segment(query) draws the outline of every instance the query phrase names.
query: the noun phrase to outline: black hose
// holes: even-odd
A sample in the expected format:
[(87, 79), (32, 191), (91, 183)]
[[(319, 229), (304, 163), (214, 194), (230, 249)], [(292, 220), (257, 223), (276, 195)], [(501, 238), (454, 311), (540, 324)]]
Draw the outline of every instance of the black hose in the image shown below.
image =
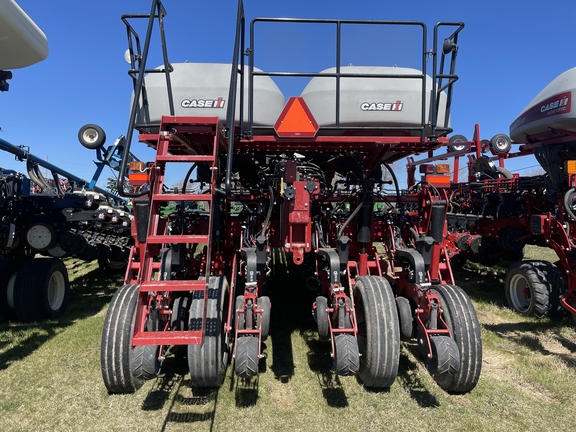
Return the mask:
[(337, 235), (337, 241), (339, 240), (344, 230), (358, 213), (362, 207), (366, 199), (367, 193), (367, 179), (365, 175), (364, 174), (363, 189), (362, 194), (358, 205), (352, 213), (340, 228)]
[(267, 213), (266, 218), (262, 226), (262, 230), (257, 234), (260, 235), (264, 234), (266, 227), (267, 227), (270, 220), (273, 208), (274, 200), (274, 194), (271, 185), (268, 185), (270, 200), (269, 207)]
[(187, 173), (183, 182), (182, 189), (182, 194), (185, 194), (186, 192), (186, 186), (189, 180), (191, 174), (194, 169), (195, 169), (197, 165), (195, 162), (191, 167)]
[(388, 163), (384, 162), (383, 164), (389, 172), (391, 174), (395, 187), (397, 199), (397, 203), (398, 203), (400, 207), (402, 204), (399, 186), (397, 178), (394, 172), (391, 168)]

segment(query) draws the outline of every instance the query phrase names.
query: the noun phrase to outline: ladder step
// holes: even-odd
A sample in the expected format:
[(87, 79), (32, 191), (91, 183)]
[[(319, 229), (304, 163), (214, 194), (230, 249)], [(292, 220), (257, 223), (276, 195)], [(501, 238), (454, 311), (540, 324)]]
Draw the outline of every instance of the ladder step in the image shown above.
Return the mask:
[(157, 202), (160, 201), (212, 201), (212, 194), (155, 194), (152, 196), (152, 200)]
[(209, 239), (208, 235), (151, 235), (147, 237), (147, 243), (152, 244), (161, 244), (165, 243), (170, 244), (183, 244), (188, 243), (193, 244), (204, 243), (208, 243)]
[(214, 155), (156, 155), (156, 161), (165, 162), (214, 162)]
[(177, 345), (202, 344), (203, 331), (199, 330), (194, 331), (155, 331), (139, 332), (134, 335), (132, 339), (132, 343), (134, 346), (141, 345)]
[(182, 291), (186, 292), (191, 291), (202, 291), (206, 289), (206, 280), (202, 279), (203, 280), (171, 280), (149, 281), (142, 282), (139, 288), (140, 292), (161, 291), (166, 291), (171, 292)]

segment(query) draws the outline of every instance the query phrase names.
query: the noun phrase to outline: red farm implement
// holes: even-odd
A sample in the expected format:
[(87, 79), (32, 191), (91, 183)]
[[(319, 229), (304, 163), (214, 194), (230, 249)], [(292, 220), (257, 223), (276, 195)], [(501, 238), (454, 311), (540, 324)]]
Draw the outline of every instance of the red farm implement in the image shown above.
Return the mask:
[[(220, 387), (230, 358), (234, 358), (235, 373), (242, 378), (256, 377), (264, 340), (270, 335), (271, 288), (268, 283), (273, 252), (280, 250), (307, 272), (306, 285), (317, 293), (312, 309), (320, 337), (331, 341), (334, 371), (341, 375), (357, 375), (366, 387), (382, 388), (391, 386), (398, 372), (401, 338), (416, 339), (426, 365), (441, 388), (455, 393), (471, 391), (479, 380), (482, 358), (480, 330), (470, 298), (454, 284), (445, 237), (450, 188), (446, 174), (435, 172), (408, 191), (401, 190), (390, 164), (416, 153), (429, 152), (448, 145), (449, 121), (459, 36), (463, 23), (440, 23), (435, 26), (432, 49), (428, 46), (426, 24), (414, 22), (296, 19), (253, 19), (247, 39), (244, 35), (244, 10), (240, 0), (233, 64), (169, 63), (163, 33), (164, 6), (153, 0), (150, 16), (123, 16), (128, 32), (135, 96), (123, 155), (128, 156), (133, 130), (138, 132), (138, 140), (157, 150), (153, 163), (122, 165), (118, 188), (134, 202), (133, 246), (125, 283), (113, 298), (106, 318), (102, 340), (102, 368), (105, 385), (110, 392), (132, 392), (159, 373), (164, 353), (170, 345), (187, 345), (192, 386)], [(337, 65), (318, 73), (266, 72), (254, 66), (259, 32), (262, 26), (314, 25), (333, 28), (337, 34), (347, 26), (411, 27), (420, 36), (419, 69), (381, 66), (340, 66), (341, 40), (336, 38)], [(273, 79), (294, 76), (311, 78), (301, 95), (287, 101)], [(146, 62), (154, 23), (158, 24), (162, 41), (164, 65), (147, 70)], [(189, 168), (181, 188), (168, 188), (165, 175), (175, 164)], [(137, 18), (148, 18), (148, 29), (143, 45), (131, 23)], [(384, 188), (392, 182), (396, 188), (391, 194)], [(274, 310), (291, 306), (275, 303)], [(295, 294), (291, 301), (304, 301)]]
[[(572, 110), (571, 99), (576, 83), (576, 69), (571, 69), (553, 80), (527, 107), (510, 127), (511, 136), (519, 145), (516, 151), (512, 151), (512, 139), (500, 133), (489, 142), (480, 140), (478, 125), (473, 140), (469, 142), (464, 138), (453, 144), (449, 152), (430, 157), (426, 160), (415, 162), (409, 159), (408, 172), (415, 172), (416, 165), (455, 157), (454, 172), (458, 170), (457, 159), (462, 156), (468, 156), (468, 181), (460, 184), (455, 176), (449, 192), (448, 233), (448, 254), (453, 264), (465, 262), (467, 258), (488, 266), (494, 265), (502, 259), (518, 260), (508, 270), (505, 282), (505, 291), (508, 304), (514, 311), (528, 316), (547, 317), (557, 320), (562, 319), (568, 311), (574, 320), (576, 316), (576, 258), (574, 233), (576, 229), (576, 152), (573, 145), (576, 140), (576, 118)], [(545, 173), (540, 175), (524, 176), (512, 174), (504, 166), (504, 161), (533, 154)], [(539, 260), (522, 260), (527, 243), (552, 249), (558, 258), (555, 263)]]

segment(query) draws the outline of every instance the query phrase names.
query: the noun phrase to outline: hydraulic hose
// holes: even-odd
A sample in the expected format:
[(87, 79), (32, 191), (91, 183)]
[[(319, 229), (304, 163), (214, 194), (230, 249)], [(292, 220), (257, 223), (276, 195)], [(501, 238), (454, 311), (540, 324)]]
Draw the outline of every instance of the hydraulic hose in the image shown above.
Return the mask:
[(274, 195), (273, 190), (271, 185), (268, 185), (268, 188), (270, 197), (270, 201), (266, 217), (261, 230), (257, 235), (261, 235), (265, 233), (265, 230), (270, 220), (273, 208), (274, 200)]
[(363, 191), (358, 205), (355, 209), (340, 228), (337, 235), (337, 240), (339, 240), (344, 230), (359, 212), (363, 205), (367, 195), (367, 183), (366, 176), (364, 176), (363, 187)]
[(185, 194), (186, 192), (186, 186), (193, 171), (196, 168), (197, 164), (195, 163), (193, 163), (191, 167), (188, 171), (183, 182), (182, 189), (182, 193)]
[(402, 204), (399, 186), (397, 178), (394, 172), (391, 168), (388, 163), (384, 162), (383, 164), (389, 172), (391, 174), (395, 187), (397, 199), (397, 203), (400, 205)]

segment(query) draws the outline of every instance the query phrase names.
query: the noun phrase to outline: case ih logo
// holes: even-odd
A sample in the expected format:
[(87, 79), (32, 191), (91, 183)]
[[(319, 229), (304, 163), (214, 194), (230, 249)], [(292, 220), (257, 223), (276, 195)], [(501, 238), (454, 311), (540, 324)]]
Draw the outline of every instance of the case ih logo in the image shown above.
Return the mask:
[(563, 97), (552, 102), (546, 103), (541, 106), (540, 113), (549, 112), (553, 110), (557, 110), (547, 115), (555, 114), (557, 112), (565, 111), (570, 102), (570, 94), (564, 94)]
[(394, 103), (387, 103), (379, 102), (373, 103), (365, 102), (360, 105), (360, 109), (363, 111), (402, 111), (403, 105), (402, 101), (397, 101)]
[(181, 105), (184, 108), (224, 108), (225, 103), (224, 99), (220, 97), (216, 100), (196, 99), (186, 99), (182, 100)]
[(552, 116), (566, 114), (570, 113), (571, 109), (571, 92), (565, 92), (553, 96), (545, 100), (538, 104), (533, 106), (514, 121), (510, 128), (511, 133), (523, 125), (543, 119)]

